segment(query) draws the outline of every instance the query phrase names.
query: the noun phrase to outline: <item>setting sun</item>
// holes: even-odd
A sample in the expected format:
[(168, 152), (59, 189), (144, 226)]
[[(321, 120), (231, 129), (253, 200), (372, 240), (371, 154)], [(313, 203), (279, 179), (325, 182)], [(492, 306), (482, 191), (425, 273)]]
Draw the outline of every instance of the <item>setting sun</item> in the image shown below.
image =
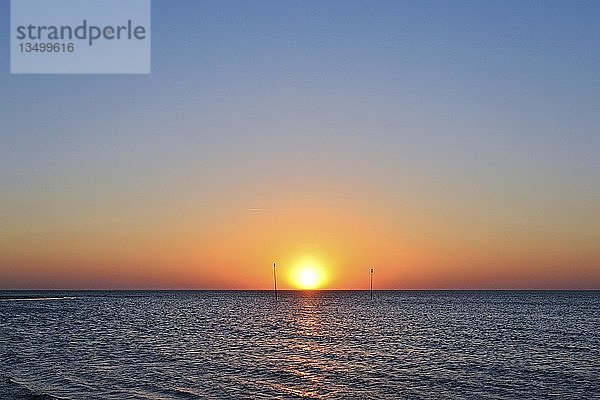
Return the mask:
[(318, 277), (315, 271), (311, 269), (302, 270), (299, 276), (298, 279), (299, 284), (304, 288), (313, 288), (317, 285), (318, 281)]
[(297, 268), (294, 271), (291, 278), (294, 285), (300, 289), (307, 290), (316, 289), (322, 287), (325, 280), (325, 274), (321, 268), (315, 264), (309, 263), (311, 264), (302, 264)]

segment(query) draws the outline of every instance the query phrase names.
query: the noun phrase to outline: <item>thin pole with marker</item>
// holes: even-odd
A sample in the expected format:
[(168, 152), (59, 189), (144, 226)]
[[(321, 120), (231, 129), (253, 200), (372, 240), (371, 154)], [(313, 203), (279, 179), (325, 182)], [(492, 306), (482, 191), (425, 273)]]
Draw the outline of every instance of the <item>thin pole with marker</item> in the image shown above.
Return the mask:
[(276, 265), (277, 264), (273, 263), (273, 269), (274, 287), (274, 291), (276, 301), (278, 299), (277, 286), (276, 266)]
[(370, 271), (370, 298), (372, 301), (373, 297), (373, 280), (374, 268), (371, 268)]

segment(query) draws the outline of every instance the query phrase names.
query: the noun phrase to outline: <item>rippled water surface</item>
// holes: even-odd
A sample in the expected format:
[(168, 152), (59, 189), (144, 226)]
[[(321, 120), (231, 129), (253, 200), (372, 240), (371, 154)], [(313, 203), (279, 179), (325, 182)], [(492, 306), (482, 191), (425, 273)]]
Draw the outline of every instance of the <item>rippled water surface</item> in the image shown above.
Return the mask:
[(282, 292), (277, 303), (270, 292), (197, 292), (0, 292), (0, 399), (147, 399), (252, 398), (399, 399), (509, 399), (521, 398), (600, 399), (600, 292), (376, 292), (372, 301), (366, 291)]

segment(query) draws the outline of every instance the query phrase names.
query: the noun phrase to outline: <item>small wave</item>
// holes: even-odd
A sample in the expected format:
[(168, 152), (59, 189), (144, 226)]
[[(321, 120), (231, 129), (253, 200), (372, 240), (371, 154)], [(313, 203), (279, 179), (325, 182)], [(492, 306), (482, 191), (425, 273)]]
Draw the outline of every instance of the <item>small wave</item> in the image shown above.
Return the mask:
[(43, 301), (62, 300), (68, 300), (75, 299), (78, 297), (73, 297), (67, 296), (65, 297), (34, 297), (12, 298), (0, 298), (0, 301)]
[(20, 399), (25, 400), (70, 400), (70, 399), (62, 397), (55, 396), (42, 392), (37, 391), (33, 389), (27, 384), (13, 378), (9, 377), (8, 382), (13, 385), (15, 390), (10, 393), (10, 398)]

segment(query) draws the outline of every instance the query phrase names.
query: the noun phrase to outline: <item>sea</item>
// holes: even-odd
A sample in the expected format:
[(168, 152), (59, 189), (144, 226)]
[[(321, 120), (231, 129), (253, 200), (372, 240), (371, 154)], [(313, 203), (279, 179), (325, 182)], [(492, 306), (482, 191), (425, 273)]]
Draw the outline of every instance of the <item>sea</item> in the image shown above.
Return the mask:
[(509, 399), (600, 399), (600, 291), (373, 291), (280, 291), (276, 299), (273, 291), (0, 291), (0, 399), (46, 400), (65, 399)]

